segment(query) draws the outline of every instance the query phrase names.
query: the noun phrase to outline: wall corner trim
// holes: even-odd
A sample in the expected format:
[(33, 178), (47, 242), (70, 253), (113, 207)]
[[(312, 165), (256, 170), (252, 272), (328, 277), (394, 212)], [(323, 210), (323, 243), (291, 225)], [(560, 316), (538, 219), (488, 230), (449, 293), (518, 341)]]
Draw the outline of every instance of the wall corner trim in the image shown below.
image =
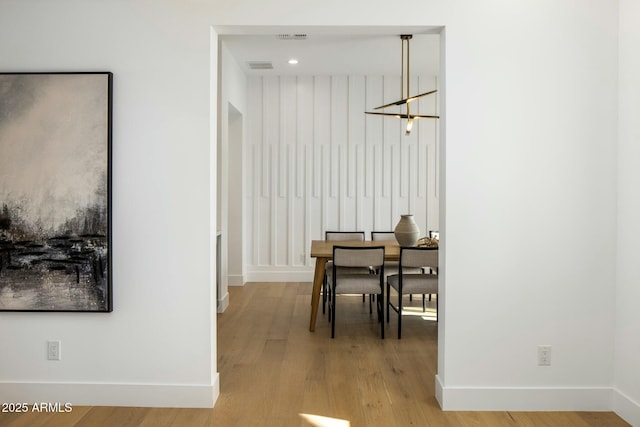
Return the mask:
[(441, 379), (439, 375), (435, 375), (435, 396), (438, 403), (441, 409), (444, 409), (443, 398), (443, 391), (444, 387)]
[(223, 313), (229, 305), (229, 293), (227, 292), (226, 291), (225, 295), (218, 299), (217, 304), (217, 313)]
[(625, 420), (625, 421), (634, 426), (640, 426), (640, 403), (635, 401), (616, 388), (613, 389), (612, 409), (616, 414)]

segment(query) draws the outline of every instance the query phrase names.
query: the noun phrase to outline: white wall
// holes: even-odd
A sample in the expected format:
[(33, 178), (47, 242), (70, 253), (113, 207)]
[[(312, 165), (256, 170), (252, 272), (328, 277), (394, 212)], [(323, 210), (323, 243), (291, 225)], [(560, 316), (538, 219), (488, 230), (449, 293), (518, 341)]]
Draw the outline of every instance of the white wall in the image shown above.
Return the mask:
[(245, 182), (244, 175), (245, 162), (244, 123), (245, 117), (229, 103), (229, 113), (228, 117), (229, 131), (229, 207), (228, 246), (229, 256), (228, 260), (229, 278), (229, 284), (236, 285), (243, 285), (245, 281), (246, 268), (245, 249), (247, 245), (246, 232)]
[[(446, 71), (447, 121), (446, 184), (446, 275), (444, 368), (437, 373), (445, 409), (582, 409), (601, 410), (610, 409), (613, 356), (615, 278), (609, 273), (615, 270), (615, 233), (600, 233), (616, 221), (617, 4), (603, 1), (564, 2), (499, 2), (465, 3), (465, 14), (457, 13), (447, 22)], [(552, 345), (551, 367), (537, 366), (537, 345)]]
[[(139, 384), (153, 388), (171, 384), (171, 400), (200, 402), (199, 387), (211, 392), (215, 377), (215, 303), (212, 296), (210, 214), (209, 168), (216, 164), (208, 142), (209, 33), (204, 21), (216, 25), (446, 25), (446, 110), (446, 173), (440, 190), (445, 190), (444, 274), (438, 380), (438, 395), (446, 409), (611, 409), (614, 379), (619, 390), (634, 399), (629, 411), (638, 411), (634, 378), (634, 333), (640, 320), (618, 298), (619, 322), (615, 329), (616, 291), (623, 298), (637, 295), (637, 290), (628, 290), (634, 276), (625, 277), (634, 248), (632, 241), (616, 243), (616, 233), (601, 233), (618, 222), (616, 191), (624, 192), (621, 202), (631, 204), (630, 188), (637, 178), (630, 165), (617, 174), (616, 133), (635, 135), (637, 124), (617, 123), (618, 4), (607, 0), (475, 1), (408, 0), (403, 7), (361, 0), (313, 2), (282, 0), (266, 7), (259, 1), (165, 3), (61, 0), (54, 3), (5, 0), (0, 7), (0, 68), (8, 69), (109, 69), (115, 73), (114, 246), (115, 312), (109, 315), (1, 314), (0, 390), (3, 401), (26, 398), (60, 400), (94, 386), (107, 394), (85, 393), (79, 403), (142, 404), (147, 394), (115, 393), (102, 383)], [(45, 362), (44, 342), (55, 335), (63, 341), (63, 362)], [(536, 367), (536, 345), (552, 344), (552, 367)], [(70, 383), (63, 393), (36, 394), (37, 385), (48, 383)], [(634, 60), (623, 50), (621, 76), (635, 70)], [(632, 101), (624, 101), (620, 111), (625, 118), (637, 111)], [(621, 81), (623, 89), (636, 87), (636, 74)], [(174, 391), (196, 388), (191, 400)], [(621, 262), (616, 287), (616, 248)], [(633, 232), (635, 226), (625, 217), (622, 225)], [(634, 149), (628, 138), (620, 153)], [(622, 0), (625, 11), (636, 7)], [(621, 39), (633, 45), (636, 36)]]
[[(326, 230), (357, 230), (367, 232), (393, 230), (402, 214), (413, 213), (422, 235), (438, 228), (436, 121), (431, 119), (418, 120), (409, 136), (404, 135), (403, 123), (396, 118), (385, 118), (363, 114), (379, 105), (399, 99), (400, 77), (362, 76), (255, 76), (249, 78), (248, 128), (246, 168), (248, 229), (247, 235), (248, 259), (248, 277), (250, 281), (312, 281), (314, 260), (309, 257), (310, 240), (322, 240)], [(438, 86), (435, 77), (412, 78), (412, 93), (423, 93)], [(418, 100), (416, 113), (436, 114), (437, 94)]]
[(640, 250), (640, 202), (637, 185), (640, 180), (640, 124), (637, 119), (640, 114), (640, 59), (637, 53), (640, 49), (640, 5), (637, 1), (621, 0), (620, 4), (619, 63), (619, 105), (618, 200), (617, 235), (618, 259), (616, 297), (615, 372), (614, 381), (616, 392), (614, 399), (614, 409), (634, 425), (640, 425), (640, 333), (640, 311), (637, 303), (640, 299), (640, 273), (637, 267)]
[[(210, 187), (210, 163), (215, 154), (210, 152), (210, 25), (185, 8), (161, 3), (133, 2), (65, 1), (31, 2), (7, 0), (0, 5), (0, 71), (110, 71), (114, 72), (113, 113), (113, 285), (114, 311), (109, 314), (57, 313), (0, 313), (0, 402), (41, 401), (113, 405), (212, 406), (218, 392), (215, 331), (216, 323), (213, 287), (211, 217), (209, 201), (216, 191)], [(46, 340), (61, 339), (62, 361), (46, 361)]]

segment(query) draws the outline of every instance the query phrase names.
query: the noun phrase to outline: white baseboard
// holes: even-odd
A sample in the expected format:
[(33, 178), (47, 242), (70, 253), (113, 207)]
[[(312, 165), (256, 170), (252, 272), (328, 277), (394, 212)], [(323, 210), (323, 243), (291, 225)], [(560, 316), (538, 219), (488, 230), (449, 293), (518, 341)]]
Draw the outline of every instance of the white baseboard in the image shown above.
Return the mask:
[(229, 274), (228, 277), (228, 286), (243, 286), (245, 282), (245, 276), (243, 275), (233, 275)]
[(304, 271), (253, 271), (247, 273), (247, 282), (307, 282), (312, 283), (314, 274), (313, 270), (306, 270)]
[(634, 401), (619, 390), (615, 389), (613, 391), (613, 405), (612, 410), (627, 422), (633, 426), (640, 426), (640, 403)]
[(218, 299), (217, 304), (217, 312), (219, 313), (223, 313), (229, 305), (229, 294), (227, 291), (223, 297)]
[(543, 388), (532, 387), (528, 388), (518, 387), (443, 387), (440, 377), (436, 376), (436, 398), (443, 410), (498, 411), (613, 411), (611, 406), (613, 389), (609, 387), (571, 387)]
[(107, 383), (103, 384), (81, 383), (34, 383), (0, 382), (0, 402), (23, 402), (31, 406), (36, 403), (59, 404), (63, 408), (66, 403), (76, 406), (114, 406), (200, 408), (212, 408), (220, 394), (219, 374), (216, 373), (213, 384), (199, 385), (164, 384), (117, 384)]

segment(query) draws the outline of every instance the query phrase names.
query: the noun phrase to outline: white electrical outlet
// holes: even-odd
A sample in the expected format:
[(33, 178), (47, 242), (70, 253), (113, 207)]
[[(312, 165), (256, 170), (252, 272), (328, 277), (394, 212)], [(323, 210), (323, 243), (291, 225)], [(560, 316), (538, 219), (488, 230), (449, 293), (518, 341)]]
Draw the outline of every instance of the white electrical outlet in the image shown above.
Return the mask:
[(48, 341), (47, 344), (47, 359), (50, 360), (61, 360), (61, 342), (59, 341)]
[(551, 364), (551, 346), (549, 345), (542, 345), (538, 346), (538, 365), (541, 366), (550, 366)]

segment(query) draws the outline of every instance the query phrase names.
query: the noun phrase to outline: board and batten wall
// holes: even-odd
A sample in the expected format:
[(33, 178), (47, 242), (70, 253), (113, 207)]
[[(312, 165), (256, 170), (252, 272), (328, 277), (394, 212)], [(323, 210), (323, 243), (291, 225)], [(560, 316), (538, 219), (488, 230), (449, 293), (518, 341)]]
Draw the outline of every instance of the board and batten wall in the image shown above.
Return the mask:
[[(324, 231), (365, 231), (368, 240), (372, 231), (393, 230), (402, 214), (412, 213), (423, 235), (427, 235), (428, 230), (438, 230), (438, 186), (437, 119), (417, 120), (410, 135), (403, 134), (406, 121), (391, 117), (370, 116), (363, 113), (377, 106), (400, 98), (400, 76), (341, 75), (337, 76), (248, 76), (247, 133), (245, 150), (247, 281), (311, 281), (314, 261), (309, 255), (311, 240), (324, 239)], [(421, 93), (437, 88), (437, 77), (415, 76), (411, 82), (411, 93)], [(414, 113), (436, 114), (437, 93), (423, 98), (412, 104)]]

